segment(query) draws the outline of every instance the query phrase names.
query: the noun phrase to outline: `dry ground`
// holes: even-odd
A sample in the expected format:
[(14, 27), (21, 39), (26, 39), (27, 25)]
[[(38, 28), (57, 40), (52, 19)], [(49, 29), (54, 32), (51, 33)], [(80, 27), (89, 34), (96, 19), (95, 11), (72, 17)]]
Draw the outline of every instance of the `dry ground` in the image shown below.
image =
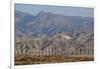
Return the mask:
[(42, 64), (51, 63), (55, 63), (68, 62), (74, 62), (87, 61), (93, 61), (94, 60), (94, 56), (90, 55), (84, 55), (78, 56), (80, 55), (74, 56), (46, 56), (40, 55), (42, 56), (38, 56), (34, 55), (36, 56), (29, 56), (31, 57), (27, 56), (19, 56), (15, 57), (15, 65), (20, 65), (33, 64)]

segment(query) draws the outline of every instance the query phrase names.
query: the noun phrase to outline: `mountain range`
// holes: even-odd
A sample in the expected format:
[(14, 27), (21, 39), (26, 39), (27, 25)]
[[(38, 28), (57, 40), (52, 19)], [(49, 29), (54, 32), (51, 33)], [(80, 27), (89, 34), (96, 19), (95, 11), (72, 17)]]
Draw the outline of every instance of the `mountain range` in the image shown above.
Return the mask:
[[(47, 53), (49, 56), (50, 54), (53, 55), (55, 54), (60, 55), (68, 54), (72, 55), (73, 53), (78, 55), (83, 54), (83, 55), (85, 54), (90, 55), (88, 54), (93, 54), (94, 50), (94, 18), (92, 17), (73, 16), (67, 16), (59, 14), (57, 14), (49, 12), (45, 12), (43, 11), (39, 13), (36, 15), (32, 15), (28, 13), (22, 12), (15, 10), (15, 42), (15, 54), (19, 54), (21, 55), (26, 54), (30, 55), (35, 54), (36, 56), (36, 52), (38, 54), (42, 53), (42, 55)], [(71, 50), (70, 51), (70, 52), (67, 51)], [(48, 49), (48, 53), (47, 51)]]
[(45, 12), (43, 11), (39, 13), (36, 15), (32, 15), (28, 13), (22, 12), (15, 10), (15, 27), (16, 35), (22, 36), (23, 35), (29, 35), (29, 34), (33, 36), (36, 36), (40, 34), (51, 35), (53, 35), (58, 32), (71, 32), (69, 33), (78, 32), (93, 32), (94, 28), (94, 19), (93, 17), (89, 17), (75, 16), (67, 16), (59, 14), (57, 14), (49, 12)]

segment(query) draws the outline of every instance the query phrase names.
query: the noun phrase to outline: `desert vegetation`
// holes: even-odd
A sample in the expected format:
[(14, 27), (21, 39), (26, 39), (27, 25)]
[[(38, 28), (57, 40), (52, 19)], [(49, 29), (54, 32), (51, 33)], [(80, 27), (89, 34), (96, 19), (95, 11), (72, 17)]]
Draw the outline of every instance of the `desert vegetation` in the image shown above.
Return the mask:
[(15, 57), (15, 62), (16, 60), (15, 65), (20, 65), (33, 64), (41, 64), (54, 63), (58, 63), (71, 62), (81, 62), (79, 61), (83, 62), (88, 61), (93, 61), (94, 59), (93, 55), (73, 55), (69, 56), (61, 55), (63, 56), (58, 55), (54, 56), (48, 55), (37, 55), (39, 56), (36, 55), (32, 56), (21, 56)]

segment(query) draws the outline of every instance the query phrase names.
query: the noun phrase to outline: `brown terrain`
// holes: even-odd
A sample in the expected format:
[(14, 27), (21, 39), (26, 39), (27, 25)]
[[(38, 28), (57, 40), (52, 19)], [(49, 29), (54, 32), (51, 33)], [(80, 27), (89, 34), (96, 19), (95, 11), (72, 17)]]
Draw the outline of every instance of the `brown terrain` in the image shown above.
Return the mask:
[[(20, 38), (16, 38), (15, 54), (15, 65), (33, 64), (38, 64), (53, 63), (69, 62), (73, 62), (88, 61), (93, 61), (94, 59), (93, 52), (94, 54), (94, 47), (89, 45), (93, 45), (92, 41), (93, 42), (92, 36), (93, 36), (92, 32), (91, 34), (83, 34), (85, 33), (81, 34), (83, 33), (79, 34), (79, 36), (78, 37), (74, 39), (75, 38), (71, 37), (69, 33), (58, 33), (55, 35), (47, 38), (42, 36), (41, 36), (33, 38), (28, 38), (23, 40)], [(89, 37), (90, 36), (92, 37)]]
[(84, 62), (87, 61), (93, 61), (94, 59), (93, 55), (84, 55), (80, 56), (82, 55), (79, 55), (75, 56), (77, 55), (69, 56), (39, 56), (35, 55), (33, 56), (23, 56), (15, 57), (15, 65), (20, 65), (33, 64), (43, 64), (52, 63), (56, 63), (69, 62), (81, 62), (79, 61), (83, 62), (84, 60)]

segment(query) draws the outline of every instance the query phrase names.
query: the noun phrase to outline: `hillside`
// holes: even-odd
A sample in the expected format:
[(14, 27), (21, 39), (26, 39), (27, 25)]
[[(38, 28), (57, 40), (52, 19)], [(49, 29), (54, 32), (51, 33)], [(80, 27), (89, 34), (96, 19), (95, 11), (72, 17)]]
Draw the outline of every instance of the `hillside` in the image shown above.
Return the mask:
[[(94, 19), (92, 17), (88, 17), (74, 16), (67, 16), (59, 14), (56, 14), (48, 12), (41, 12), (36, 15), (33, 15), (35, 16), (26, 13), (17, 11), (15, 9), (15, 25), (16, 35), (20, 35), (24, 34), (26, 35), (31, 34), (29, 35), (35, 36), (39, 34), (52, 35), (53, 35), (58, 32), (72, 32), (70, 33), (75, 32), (93, 32), (94, 28), (93, 21), (94, 23)], [(21, 33), (23, 34), (20, 34)]]

